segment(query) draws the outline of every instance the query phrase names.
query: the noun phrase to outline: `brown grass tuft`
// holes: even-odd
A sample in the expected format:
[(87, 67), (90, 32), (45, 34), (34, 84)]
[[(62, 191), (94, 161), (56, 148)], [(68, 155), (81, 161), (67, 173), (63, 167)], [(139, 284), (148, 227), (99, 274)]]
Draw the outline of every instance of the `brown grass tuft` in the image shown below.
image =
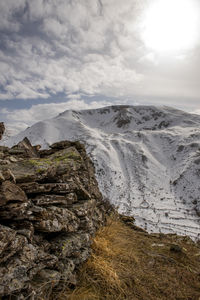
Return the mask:
[[(178, 237), (175, 235), (161, 235), (157, 234), (151, 235), (133, 229), (123, 223), (118, 215), (113, 215), (108, 221), (106, 226), (99, 230), (94, 240), (92, 248), (93, 252), (90, 258), (84, 265), (80, 271), (78, 286), (73, 290), (69, 289), (59, 294), (58, 299), (61, 300), (159, 300), (200, 300), (200, 248), (188, 238)], [(182, 250), (176, 253), (170, 250), (171, 244), (178, 244)]]

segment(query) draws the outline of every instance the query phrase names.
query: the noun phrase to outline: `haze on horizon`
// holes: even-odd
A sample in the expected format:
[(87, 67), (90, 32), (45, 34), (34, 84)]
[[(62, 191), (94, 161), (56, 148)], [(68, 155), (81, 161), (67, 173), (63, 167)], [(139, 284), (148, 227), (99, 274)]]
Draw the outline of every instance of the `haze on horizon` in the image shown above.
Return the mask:
[(33, 0), (8, 0), (0, 2), (0, 121), (6, 122), (11, 129), (15, 128), (16, 132), (40, 120), (51, 117), (67, 109), (76, 109), (92, 108), (115, 104), (125, 104), (136, 105), (141, 104), (166, 105), (196, 113), (200, 113), (200, 87), (199, 83), (200, 71), (200, 5), (198, 0), (126, 0)]

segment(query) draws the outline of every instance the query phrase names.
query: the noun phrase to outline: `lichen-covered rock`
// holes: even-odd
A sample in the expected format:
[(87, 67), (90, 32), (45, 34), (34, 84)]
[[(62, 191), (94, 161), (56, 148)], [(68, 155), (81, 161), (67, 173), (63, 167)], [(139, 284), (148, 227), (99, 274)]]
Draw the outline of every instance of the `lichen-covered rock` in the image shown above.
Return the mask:
[(5, 182), (5, 177), (4, 177), (2, 172), (0, 170), (0, 182), (1, 184), (4, 180)]
[[(39, 246), (35, 246), (28, 243), (25, 237), (21, 236), (16, 237), (16, 254), (9, 258), (5, 263), (0, 266), (1, 281), (0, 288), (1, 286), (0, 293), (2, 295), (8, 295), (12, 293), (18, 292), (20, 289), (25, 288), (30, 281), (33, 277), (35, 275), (40, 271), (45, 268), (50, 268), (54, 266), (58, 260), (57, 257), (41, 250)], [(18, 249), (18, 243), (22, 248)]]
[(72, 193), (72, 192), (70, 193), (65, 195), (45, 194), (38, 195), (34, 198), (32, 200), (33, 203), (38, 206), (43, 206), (58, 205), (64, 207), (68, 207), (77, 202), (77, 197), (76, 193)]
[(9, 203), (10, 202), (27, 202), (27, 197), (24, 191), (18, 186), (10, 181), (5, 181), (1, 184), (0, 189), (0, 207), (1, 207)]
[(86, 260), (90, 253), (91, 236), (105, 220), (105, 207), (95, 178), (93, 165), (87, 156), (83, 145), (77, 142), (63, 141), (52, 145), (50, 150), (40, 150), (39, 146), (33, 148), (27, 138), (11, 149), (5, 147), (0, 150), (2, 154), (0, 158), (3, 162), (0, 166), (0, 295), (7, 299), (12, 295), (16, 299), (30, 298), (34, 299), (45, 298), (45, 292), (64, 281), (75, 284), (76, 280), (75, 276), (78, 265)]
[(55, 237), (52, 241), (51, 248), (53, 252), (57, 254), (60, 258), (73, 257), (78, 254), (81, 255), (81, 251), (79, 251), (80, 249), (87, 248), (89, 247), (91, 243), (90, 234), (85, 232), (78, 232), (80, 233), (65, 234)]
[(39, 207), (35, 206), (35, 207), (30, 209), (30, 213), (29, 220), (33, 221), (35, 229), (41, 232), (76, 232), (79, 227), (80, 220), (77, 218), (75, 214), (66, 208), (64, 208), (53, 206), (46, 208)]
[(28, 138), (25, 137), (22, 141), (18, 143), (18, 145), (12, 147), (9, 151), (10, 154), (13, 155), (11, 154), (17, 155), (21, 155), (25, 157), (39, 157), (39, 155), (37, 149), (38, 148), (33, 147), (28, 139)]

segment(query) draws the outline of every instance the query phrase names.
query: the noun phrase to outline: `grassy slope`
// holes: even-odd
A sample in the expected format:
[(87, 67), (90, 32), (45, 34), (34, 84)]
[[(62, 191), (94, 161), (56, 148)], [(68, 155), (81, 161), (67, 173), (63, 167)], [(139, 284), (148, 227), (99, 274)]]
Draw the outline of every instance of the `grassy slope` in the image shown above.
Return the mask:
[[(171, 299), (175, 300), (200, 300), (200, 247), (194, 243), (187, 237), (178, 237), (175, 235), (170, 235), (156, 234), (150, 235), (145, 232), (138, 231), (125, 224), (117, 215), (110, 217), (106, 226), (100, 229), (94, 239), (92, 256), (82, 268), (79, 275), (79, 283), (75, 290), (66, 290), (59, 295), (59, 300), (63, 300), (67, 299), (72, 300), (109, 300), (113, 299), (118, 300), (128, 299), (149, 300)], [(172, 246), (174, 243), (180, 247)]]

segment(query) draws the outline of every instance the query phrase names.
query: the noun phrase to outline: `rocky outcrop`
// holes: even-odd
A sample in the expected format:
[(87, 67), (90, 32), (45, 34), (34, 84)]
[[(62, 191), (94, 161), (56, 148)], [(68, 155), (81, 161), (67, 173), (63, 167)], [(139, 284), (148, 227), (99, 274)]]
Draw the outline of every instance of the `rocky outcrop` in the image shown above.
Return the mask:
[(0, 122), (0, 140), (1, 140), (5, 130), (5, 127), (3, 122)]
[(11, 149), (0, 146), (0, 156), (1, 160), (0, 169), (0, 295), (7, 299), (11, 296), (15, 299), (37, 299), (44, 296), (46, 291), (65, 282), (75, 284), (77, 267), (89, 257), (91, 237), (99, 226), (105, 222), (105, 206), (94, 175), (94, 168), (83, 147), (79, 142), (61, 142), (52, 145), (50, 150), (39, 150), (38, 146), (32, 147), (27, 138)]

